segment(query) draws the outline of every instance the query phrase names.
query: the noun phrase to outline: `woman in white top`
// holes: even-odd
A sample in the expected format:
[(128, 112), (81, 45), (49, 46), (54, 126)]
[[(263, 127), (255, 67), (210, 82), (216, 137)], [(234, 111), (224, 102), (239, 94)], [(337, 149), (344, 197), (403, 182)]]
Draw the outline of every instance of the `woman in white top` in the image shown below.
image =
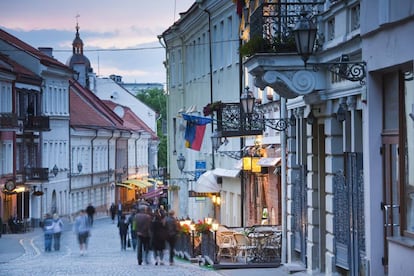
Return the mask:
[(55, 251), (59, 251), (60, 249), (60, 243), (61, 233), (63, 229), (63, 222), (57, 213), (56, 212), (53, 216), (53, 237), (54, 249)]

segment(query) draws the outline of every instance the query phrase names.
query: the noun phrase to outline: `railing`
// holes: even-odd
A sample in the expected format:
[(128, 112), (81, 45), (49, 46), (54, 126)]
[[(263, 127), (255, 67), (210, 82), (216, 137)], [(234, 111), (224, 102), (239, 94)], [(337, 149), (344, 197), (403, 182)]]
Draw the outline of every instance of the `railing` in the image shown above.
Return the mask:
[(24, 130), (27, 131), (50, 131), (50, 121), (48, 116), (29, 116), (25, 122), (24, 126)]
[(302, 10), (315, 14), (319, 13), (318, 6), (322, 7), (323, 1), (318, 2), (306, 1), (299, 2), (289, 1), (278, 1), (275, 3), (263, 3), (250, 13), (248, 24), (250, 28), (250, 40), (245, 43), (241, 48), (241, 54), (243, 55), (250, 56), (256, 53), (287, 53), (296, 52), (295, 39), (291, 32), (296, 23), (300, 18)]
[(47, 168), (27, 168), (25, 169), (26, 179), (28, 180), (32, 180), (47, 181), (49, 178), (49, 169)]
[(13, 129), (17, 129), (19, 128), (17, 114), (13, 113), (0, 113), (0, 129), (3, 130)]

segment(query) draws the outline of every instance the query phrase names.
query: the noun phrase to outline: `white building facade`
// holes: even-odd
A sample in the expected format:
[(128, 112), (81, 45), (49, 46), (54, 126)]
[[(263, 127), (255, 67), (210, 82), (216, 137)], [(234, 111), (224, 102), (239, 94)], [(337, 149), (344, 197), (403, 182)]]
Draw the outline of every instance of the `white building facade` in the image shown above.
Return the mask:
[[(237, 161), (223, 154), (218, 154), (213, 151), (210, 138), (215, 128), (216, 122), (207, 125), (202, 146), (199, 152), (185, 147), (184, 138), (186, 123), (180, 113), (192, 114), (198, 116), (203, 116), (203, 107), (210, 103), (219, 101), (226, 102), (238, 102), (240, 95), (240, 77), (239, 56), (237, 51), (239, 41), (238, 37), (239, 19), (232, 1), (202, 1), (192, 5), (187, 12), (183, 13), (180, 19), (162, 34), (167, 53), (167, 66), (168, 144), (168, 166), (170, 170), (170, 185), (178, 186), (179, 190), (170, 191), (170, 204), (179, 217), (189, 217), (195, 220), (202, 219), (206, 217), (213, 217), (223, 224), (230, 226), (240, 226), (242, 222), (241, 217), (242, 206), (240, 177), (238, 172), (240, 168), (235, 168)], [(221, 197), (221, 207), (214, 205), (210, 197), (189, 197), (189, 190), (203, 192), (203, 184), (195, 180), (195, 175), (199, 176), (198, 172), (213, 171), (218, 168), (231, 171), (220, 175), (217, 170), (215, 176), (218, 187), (217, 191)], [(229, 143), (219, 150), (234, 151), (240, 150), (240, 139), (229, 139)], [(185, 166), (182, 173), (177, 166), (177, 158), (182, 154), (185, 159)]]

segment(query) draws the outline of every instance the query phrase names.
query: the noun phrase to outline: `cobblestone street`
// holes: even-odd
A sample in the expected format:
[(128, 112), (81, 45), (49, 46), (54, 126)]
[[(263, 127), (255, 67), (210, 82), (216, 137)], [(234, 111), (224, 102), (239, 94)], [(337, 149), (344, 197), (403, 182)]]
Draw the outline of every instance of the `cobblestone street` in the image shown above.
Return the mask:
[(182, 275), (222, 275), (205, 267), (200, 267), (183, 260), (176, 260), (173, 266), (165, 265), (159, 266), (155, 266), (151, 253), (151, 263), (147, 265), (138, 266), (136, 254), (131, 247), (125, 251), (121, 251), (117, 225), (112, 223), (107, 217), (95, 220), (92, 230), (87, 255), (81, 256), (75, 235), (71, 230), (72, 225), (67, 223), (65, 226), (65, 230), (62, 234), (61, 247), (60, 251), (45, 252), (43, 244), (43, 232), (38, 228), (30, 233), (7, 235), (23, 246), (24, 251), (20, 256), (7, 252), (9, 248), (5, 248), (4, 237), (0, 239), (1, 248), (0, 251), (4, 256), (12, 257), (7, 261), (0, 262), (0, 275), (117, 275)]

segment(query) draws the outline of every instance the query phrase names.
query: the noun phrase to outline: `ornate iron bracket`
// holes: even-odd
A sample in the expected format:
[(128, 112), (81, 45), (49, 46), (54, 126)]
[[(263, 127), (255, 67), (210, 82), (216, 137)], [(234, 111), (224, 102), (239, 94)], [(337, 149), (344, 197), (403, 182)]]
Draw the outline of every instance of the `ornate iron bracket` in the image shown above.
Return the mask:
[(294, 119), (290, 118), (290, 119), (281, 118), (279, 119), (263, 119), (266, 126), (276, 130), (279, 131), (284, 131), (290, 126), (294, 126), (296, 125), (296, 121)]
[(320, 70), (321, 67), (326, 67), (327, 70), (344, 79), (355, 82), (355, 81), (359, 81), (361, 85), (365, 84), (366, 70), (366, 62), (360, 62), (338, 61), (340, 62), (324, 63), (308, 63), (308, 65), (312, 65), (315, 72)]

